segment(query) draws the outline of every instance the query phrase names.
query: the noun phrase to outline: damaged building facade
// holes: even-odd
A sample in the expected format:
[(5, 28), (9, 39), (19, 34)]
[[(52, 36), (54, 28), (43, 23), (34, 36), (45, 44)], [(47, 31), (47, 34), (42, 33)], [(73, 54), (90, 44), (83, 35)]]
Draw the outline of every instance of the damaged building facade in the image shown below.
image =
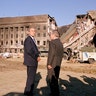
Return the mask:
[(50, 30), (58, 28), (57, 27), (57, 25), (55, 19), (47, 14), (43, 15), (29, 16), (16, 17), (12, 17), (0, 18), (0, 53), (8, 52), (13, 53), (22, 53), (23, 51), (23, 47), (24, 41), (27, 36), (27, 32), (30, 27), (32, 27), (36, 29), (36, 43), (40, 51), (41, 50), (46, 50), (48, 46), (48, 37), (49, 39), (48, 32), (49, 34)]
[(92, 43), (92, 40), (96, 32), (96, 10), (91, 10), (93, 11), (88, 11), (87, 14), (83, 14), (79, 15), (76, 16), (76, 20), (74, 22), (68, 29), (66, 32), (67, 33), (65, 33), (61, 36), (61, 40), (63, 43), (65, 48), (70, 48), (74, 51), (78, 51), (79, 50), (83, 47), (94, 46)]

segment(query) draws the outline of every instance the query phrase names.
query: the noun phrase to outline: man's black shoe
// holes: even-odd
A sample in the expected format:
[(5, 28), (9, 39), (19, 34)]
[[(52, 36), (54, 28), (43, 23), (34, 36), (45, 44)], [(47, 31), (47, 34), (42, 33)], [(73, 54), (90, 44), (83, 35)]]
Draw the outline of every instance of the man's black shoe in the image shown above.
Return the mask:
[(24, 92), (24, 94), (25, 96), (29, 96), (30, 92)]
[(24, 92), (24, 95), (27, 96), (33, 96), (33, 93), (31, 92)]

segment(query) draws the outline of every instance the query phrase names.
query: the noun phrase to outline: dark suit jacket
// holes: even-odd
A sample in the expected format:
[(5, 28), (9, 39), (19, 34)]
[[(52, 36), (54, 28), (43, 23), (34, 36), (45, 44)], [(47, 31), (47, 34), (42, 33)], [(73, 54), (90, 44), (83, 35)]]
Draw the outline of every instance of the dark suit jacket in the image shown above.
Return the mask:
[(61, 42), (60, 43), (60, 39), (56, 39), (49, 42), (49, 50), (48, 57), (47, 64), (51, 64), (51, 65), (54, 69), (56, 66), (60, 66), (61, 64), (62, 59), (63, 55), (63, 46)]
[(38, 65), (37, 58), (39, 56), (39, 52), (37, 47), (33, 40), (29, 35), (25, 40), (24, 43), (24, 64), (28, 66), (37, 66)]
[(60, 43), (60, 39), (56, 39), (49, 42), (49, 50), (47, 62), (47, 65), (51, 65), (52, 67), (52, 69), (48, 69), (48, 80), (51, 80), (53, 74), (55, 76), (54, 68), (59, 67), (60, 68), (63, 55), (63, 46), (61, 42)]

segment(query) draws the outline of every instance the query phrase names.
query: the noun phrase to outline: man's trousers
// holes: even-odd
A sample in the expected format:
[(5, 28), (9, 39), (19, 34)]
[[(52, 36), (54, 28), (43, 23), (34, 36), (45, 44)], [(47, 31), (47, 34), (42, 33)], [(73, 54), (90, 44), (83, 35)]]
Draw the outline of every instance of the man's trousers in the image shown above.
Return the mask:
[(31, 94), (26, 96), (32, 96), (34, 87), (34, 82), (36, 74), (37, 68), (38, 67), (31, 66), (27, 66), (27, 78), (26, 85), (24, 93), (26, 95), (27, 94)]

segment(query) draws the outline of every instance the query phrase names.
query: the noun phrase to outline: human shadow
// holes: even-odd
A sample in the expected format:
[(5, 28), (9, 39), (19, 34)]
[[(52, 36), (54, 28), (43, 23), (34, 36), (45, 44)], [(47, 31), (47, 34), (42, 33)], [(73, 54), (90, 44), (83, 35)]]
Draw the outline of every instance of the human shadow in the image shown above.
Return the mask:
[[(42, 78), (40, 73), (39, 71), (36, 75), (35, 80), (34, 92), (36, 90), (36, 86), (37, 87), (40, 80)], [(16, 92), (11, 92), (5, 95), (2, 96), (26, 96), (22, 93)]]
[[(90, 78), (86, 76), (81, 76), (81, 79), (79, 79), (75, 77), (73, 77), (69, 75), (67, 75), (69, 78), (68, 82), (67, 80), (60, 79), (62, 78), (59, 79), (60, 91), (61, 95), (59, 96), (96, 96), (96, 78), (92, 78), (94, 77)], [(84, 81), (81, 80), (82, 78), (83, 80)]]
[[(96, 78), (92, 77), (89, 78), (88, 76), (84, 75), (80, 76), (80, 78), (74, 77), (76, 76), (72, 77), (71, 75), (67, 75), (69, 78), (69, 80), (64, 80), (60, 78), (59, 79), (60, 96), (96, 96)], [(49, 96), (50, 90), (49, 91), (49, 87), (48, 85), (42, 86), (44, 87), (40, 86), (38, 89), (38, 85), (40, 81), (42, 78), (41, 74), (39, 71), (36, 75), (35, 81), (34, 96)], [(11, 92), (9, 93), (8, 93), (2, 96), (24, 96), (23, 93), (19, 92)], [(43, 82), (40, 83), (42, 83), (41, 85), (43, 85)]]
[[(35, 95), (33, 96), (49, 96), (50, 91), (49, 88), (47, 81), (47, 79), (45, 80), (47, 85), (43, 86), (43, 87), (37, 88), (39, 81), (38, 83), (38, 79), (40, 82), (40, 78), (41, 78), (43, 77), (40, 77), (40, 74), (38, 74), (38, 75), (35, 82), (35, 92), (34, 90)], [(37, 85), (36, 83), (37, 81)], [(43, 81), (42, 84), (43, 85)], [(39, 77), (39, 80), (38, 78)]]
[(2, 96), (24, 96), (23, 93), (15, 92), (11, 92), (5, 95)]
[[(48, 86), (44, 86), (44, 87), (37, 88), (40, 81), (40, 79), (42, 79), (41, 73), (39, 71), (36, 75), (35, 79), (34, 92), (34, 96), (48, 96), (48, 92), (49, 94), (48, 89), (49, 91)], [(2, 96), (26, 96), (22, 93), (16, 92), (11, 92), (9, 93), (8, 93)], [(43, 82), (42, 81), (42, 83), (43, 83)]]

